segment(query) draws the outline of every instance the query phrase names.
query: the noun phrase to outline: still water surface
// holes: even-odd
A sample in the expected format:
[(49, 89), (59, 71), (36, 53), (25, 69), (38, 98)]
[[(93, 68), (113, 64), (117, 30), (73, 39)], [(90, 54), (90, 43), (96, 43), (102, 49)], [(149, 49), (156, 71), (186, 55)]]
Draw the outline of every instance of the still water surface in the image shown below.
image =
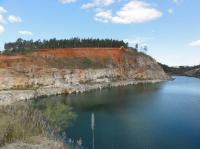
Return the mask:
[(77, 113), (78, 117), (71, 127), (65, 129), (69, 137), (70, 137), (76, 140), (80, 138), (82, 139), (84, 148), (92, 149), (92, 142), (91, 116), (93, 112), (95, 118), (94, 141), (94, 145), (95, 149), (200, 149), (200, 79), (185, 77), (176, 77), (176, 80), (172, 81), (155, 84), (141, 84), (139, 85), (100, 90), (76, 95), (62, 96), (56, 98), (66, 98), (68, 104), (72, 106)]

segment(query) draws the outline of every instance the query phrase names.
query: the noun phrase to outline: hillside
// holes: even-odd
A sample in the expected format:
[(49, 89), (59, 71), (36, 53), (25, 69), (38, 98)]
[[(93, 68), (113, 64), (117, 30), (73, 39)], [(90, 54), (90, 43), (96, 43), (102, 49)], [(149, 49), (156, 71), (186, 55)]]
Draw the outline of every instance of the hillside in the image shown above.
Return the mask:
[(184, 73), (188, 76), (191, 76), (200, 78), (200, 65), (199, 68), (196, 68), (186, 72)]
[(188, 76), (200, 78), (200, 65), (194, 66), (186, 66), (174, 67), (170, 67), (166, 65), (162, 64), (159, 63), (162, 68), (163, 68), (165, 72), (171, 75), (175, 75)]
[(67, 48), (63, 49), (39, 49), (33, 52), (24, 54), (17, 54), (12, 56), (2, 55), (0, 57), (0, 103), (9, 103), (15, 101), (39, 97), (40, 96), (52, 95), (64, 93), (81, 92), (99, 88), (139, 83), (140, 82), (152, 82), (170, 79), (169, 78), (155, 60), (144, 54), (133, 50), (121, 48)]

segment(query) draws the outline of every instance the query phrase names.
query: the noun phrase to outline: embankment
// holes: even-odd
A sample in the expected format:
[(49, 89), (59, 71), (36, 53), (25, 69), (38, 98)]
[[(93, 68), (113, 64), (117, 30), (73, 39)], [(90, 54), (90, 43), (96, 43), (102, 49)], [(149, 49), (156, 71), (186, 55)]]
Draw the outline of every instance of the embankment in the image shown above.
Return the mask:
[(10, 104), (22, 100), (26, 100), (43, 96), (47, 96), (61, 94), (67, 94), (77, 92), (83, 92), (108, 87), (151, 82), (152, 83), (167, 80), (170, 78), (157, 63), (156, 61), (147, 55), (126, 49), (118, 48), (112, 49), (102, 48), (98, 49), (86, 48), (82, 49), (53, 49), (39, 50), (35, 52), (24, 55), (6, 56), (0, 56), (1, 63), (0, 64), (0, 105)]

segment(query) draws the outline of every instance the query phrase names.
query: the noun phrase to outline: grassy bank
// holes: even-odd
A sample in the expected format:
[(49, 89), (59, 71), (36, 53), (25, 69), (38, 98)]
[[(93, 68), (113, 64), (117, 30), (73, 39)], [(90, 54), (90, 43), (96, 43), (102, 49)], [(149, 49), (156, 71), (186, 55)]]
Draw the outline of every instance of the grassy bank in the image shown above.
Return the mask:
[(37, 135), (47, 136), (46, 131), (47, 125), (45, 121), (43, 119), (42, 115), (39, 111), (35, 110), (29, 106), (27, 105), (18, 104), (18, 105), (5, 106), (1, 106), (0, 109), (0, 115), (1, 119), (0, 124), (0, 145), (2, 146), (8, 143), (10, 143), (18, 141), (23, 141), (27, 142), (32, 141), (28, 139), (33, 136), (39, 136)]
[[(66, 105), (62, 104), (59, 102), (56, 103), (52, 102), (46, 103), (48, 102), (40, 102), (36, 104), (25, 103), (21, 103), (13, 105), (5, 106), (0, 106), (0, 147), (5, 147), (5, 145), (16, 143), (22, 144), (30, 147), (30, 145), (39, 144), (42, 146), (45, 144), (59, 145), (62, 148), (68, 148), (61, 143), (56, 142), (56, 137), (59, 132), (62, 128), (66, 127), (75, 119), (76, 115), (71, 111), (72, 109)], [(42, 142), (41, 140), (46, 140)]]

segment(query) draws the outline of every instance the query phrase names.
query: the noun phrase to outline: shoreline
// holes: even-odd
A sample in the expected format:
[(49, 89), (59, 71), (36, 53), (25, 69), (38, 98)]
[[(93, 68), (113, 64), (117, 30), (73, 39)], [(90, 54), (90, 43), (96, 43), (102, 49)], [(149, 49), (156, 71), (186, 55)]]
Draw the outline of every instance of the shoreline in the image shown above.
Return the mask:
[(41, 97), (59, 95), (69, 94), (76, 93), (81, 93), (99, 89), (100, 90), (104, 88), (113, 87), (125, 86), (130, 85), (136, 85), (142, 83), (156, 83), (168, 81), (170, 80), (123, 80), (125, 81), (107, 82), (101, 83), (97, 83), (92, 85), (88, 84), (80, 84), (68, 86), (69, 85), (57, 86), (49, 86), (41, 87), (37, 89), (33, 90), (4, 90), (0, 91), (0, 106), (9, 105), (13, 104), (20, 101), (25, 101), (35, 99)]
[(194, 78), (200, 79), (200, 76), (196, 76), (184, 74), (172, 74), (172, 76), (181, 76)]

